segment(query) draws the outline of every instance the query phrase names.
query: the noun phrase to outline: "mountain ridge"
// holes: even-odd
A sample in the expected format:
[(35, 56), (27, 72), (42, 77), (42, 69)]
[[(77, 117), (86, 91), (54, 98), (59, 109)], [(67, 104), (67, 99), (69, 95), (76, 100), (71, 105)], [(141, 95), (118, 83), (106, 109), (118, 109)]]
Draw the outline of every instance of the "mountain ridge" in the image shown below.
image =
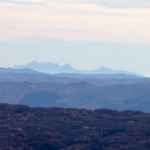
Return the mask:
[(24, 70), (6, 69), (0, 69), (0, 102), (8, 103), (13, 104), (23, 104), (35, 107), (40, 107), (38, 106), (46, 107), (55, 106), (53, 107), (78, 108), (84, 108), (91, 109), (102, 108), (106, 108), (120, 110), (141, 110), (146, 112), (150, 112), (149, 108), (150, 106), (149, 99), (150, 95), (149, 91), (150, 85), (150, 79), (148, 78), (133, 76), (129, 75), (115, 74), (104, 75), (94, 74), (45, 74), (30, 70)]
[(18, 65), (14, 66), (14, 68), (23, 69), (31, 69), (39, 72), (51, 74), (59, 74), (63, 73), (74, 74), (111, 74), (109, 75), (114, 74), (118, 74), (133, 75), (137, 75), (136, 73), (128, 72), (129, 71), (118, 70), (107, 67), (101, 66), (103, 67), (98, 67), (97, 69), (85, 70), (80, 70), (76, 69), (69, 64), (58, 64), (46, 62), (47, 63), (33, 61), (33, 62), (23, 65)]

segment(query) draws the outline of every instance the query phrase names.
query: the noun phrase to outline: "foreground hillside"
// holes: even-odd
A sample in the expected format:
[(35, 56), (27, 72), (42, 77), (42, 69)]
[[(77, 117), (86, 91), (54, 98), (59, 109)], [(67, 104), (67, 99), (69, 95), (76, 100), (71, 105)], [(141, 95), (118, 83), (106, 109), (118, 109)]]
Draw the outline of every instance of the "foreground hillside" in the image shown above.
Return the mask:
[(72, 109), (45, 108), (32, 108), (24, 106), (14, 105), (0, 104), (0, 150), (150, 150), (150, 114), (143, 113), (139, 112), (121, 112), (106, 110), (97, 110), (93, 111)]

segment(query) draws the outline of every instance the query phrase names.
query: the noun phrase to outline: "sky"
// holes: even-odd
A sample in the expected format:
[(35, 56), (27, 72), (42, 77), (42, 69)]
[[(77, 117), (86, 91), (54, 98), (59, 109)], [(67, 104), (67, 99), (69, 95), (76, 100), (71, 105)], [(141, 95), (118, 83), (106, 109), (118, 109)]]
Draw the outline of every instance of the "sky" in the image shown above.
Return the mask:
[(0, 0), (0, 67), (8, 67), (17, 64), (24, 64), (33, 61), (61, 63), (65, 63), (73, 65), (75, 68), (84, 69), (92, 69), (101, 66), (103, 66), (145, 74), (150, 76), (150, 24), (150, 1), (148, 0), (96, 0), (29, 0)]

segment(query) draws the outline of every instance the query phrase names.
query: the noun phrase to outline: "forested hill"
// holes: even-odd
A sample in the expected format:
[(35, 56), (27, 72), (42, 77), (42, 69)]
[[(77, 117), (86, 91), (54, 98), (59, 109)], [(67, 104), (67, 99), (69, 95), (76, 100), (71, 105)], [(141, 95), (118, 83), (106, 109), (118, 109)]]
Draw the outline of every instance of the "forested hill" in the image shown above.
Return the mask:
[(108, 110), (98, 110), (92, 111), (81, 109), (70, 109), (48, 108), (31, 108), (26, 106), (18, 105), (14, 105), (0, 104), (0, 150), (150, 150), (150, 114), (139, 112), (130, 112), (128, 111), (120, 112)]

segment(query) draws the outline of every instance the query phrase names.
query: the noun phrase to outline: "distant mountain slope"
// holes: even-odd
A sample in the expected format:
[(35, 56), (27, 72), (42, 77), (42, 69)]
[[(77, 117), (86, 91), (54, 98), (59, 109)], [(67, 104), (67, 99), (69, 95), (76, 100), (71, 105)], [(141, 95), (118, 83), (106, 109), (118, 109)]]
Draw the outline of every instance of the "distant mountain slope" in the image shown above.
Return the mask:
[(32, 62), (26, 65), (15, 66), (15, 68), (27, 69), (31, 69), (37, 71), (50, 74), (61, 74), (63, 73), (74, 74), (72, 73), (77, 74), (107, 74), (105, 75), (114, 74), (119, 74), (130, 75), (134, 75), (136, 74), (125, 71), (119, 70), (114, 70), (110, 68), (105, 67), (101, 67), (93, 70), (80, 70), (74, 69), (71, 65), (67, 64), (61, 65), (62, 64), (46, 63)]
[(62, 65), (51, 63), (42, 63), (36, 62), (32, 62), (26, 65), (15, 66), (15, 68), (21, 68), (21, 69), (25, 68), (30, 69), (41, 72), (46, 73), (54, 74), (57, 73), (73, 73), (77, 71), (71, 66), (67, 64)]
[(150, 150), (150, 126), (149, 128), (150, 121), (150, 114), (139, 112), (129, 112), (131, 111), (120, 112), (109, 110), (97, 110), (93, 111), (87, 110), (67, 109), (49, 108), (31, 108), (26, 106), (18, 105), (14, 105), (0, 104), (0, 149), (3, 150)]
[(38, 81), (39, 79), (39, 82), (42, 78), (42, 81), (46, 80), (48, 76), (49, 77), (51, 76), (49, 75), (48, 75), (41, 73), (38, 72), (30, 69), (21, 69), (5, 68), (0, 68), (0, 81), (2, 82), (9, 81), (13, 82), (20, 81), (24, 82), (25, 81), (33, 81), (37, 80)]
[(23, 69), (19, 68), (21, 69), (9, 68), (0, 68), (0, 82), (28, 82), (32, 83), (36, 82), (38, 83), (43, 82), (41, 83), (46, 82), (46, 83), (49, 82), (49, 83), (55, 81), (55, 82), (59, 82), (60, 80), (64, 82), (66, 81), (67, 77), (57, 77), (57, 76), (44, 73), (40, 72), (30, 69), (25, 68)]
[(31, 106), (38, 107), (36, 106), (46, 107), (51, 106), (55, 107), (78, 108), (86, 108), (90, 109), (101, 108), (107, 108), (119, 110), (140, 110), (150, 112), (150, 91), (149, 93), (150, 85), (150, 79), (131, 75), (117, 74), (110, 75), (86, 74), (58, 74), (50, 75), (30, 70), (25, 70), (5, 68), (0, 68), (0, 102), (8, 103), (13, 104), (25, 104)]

